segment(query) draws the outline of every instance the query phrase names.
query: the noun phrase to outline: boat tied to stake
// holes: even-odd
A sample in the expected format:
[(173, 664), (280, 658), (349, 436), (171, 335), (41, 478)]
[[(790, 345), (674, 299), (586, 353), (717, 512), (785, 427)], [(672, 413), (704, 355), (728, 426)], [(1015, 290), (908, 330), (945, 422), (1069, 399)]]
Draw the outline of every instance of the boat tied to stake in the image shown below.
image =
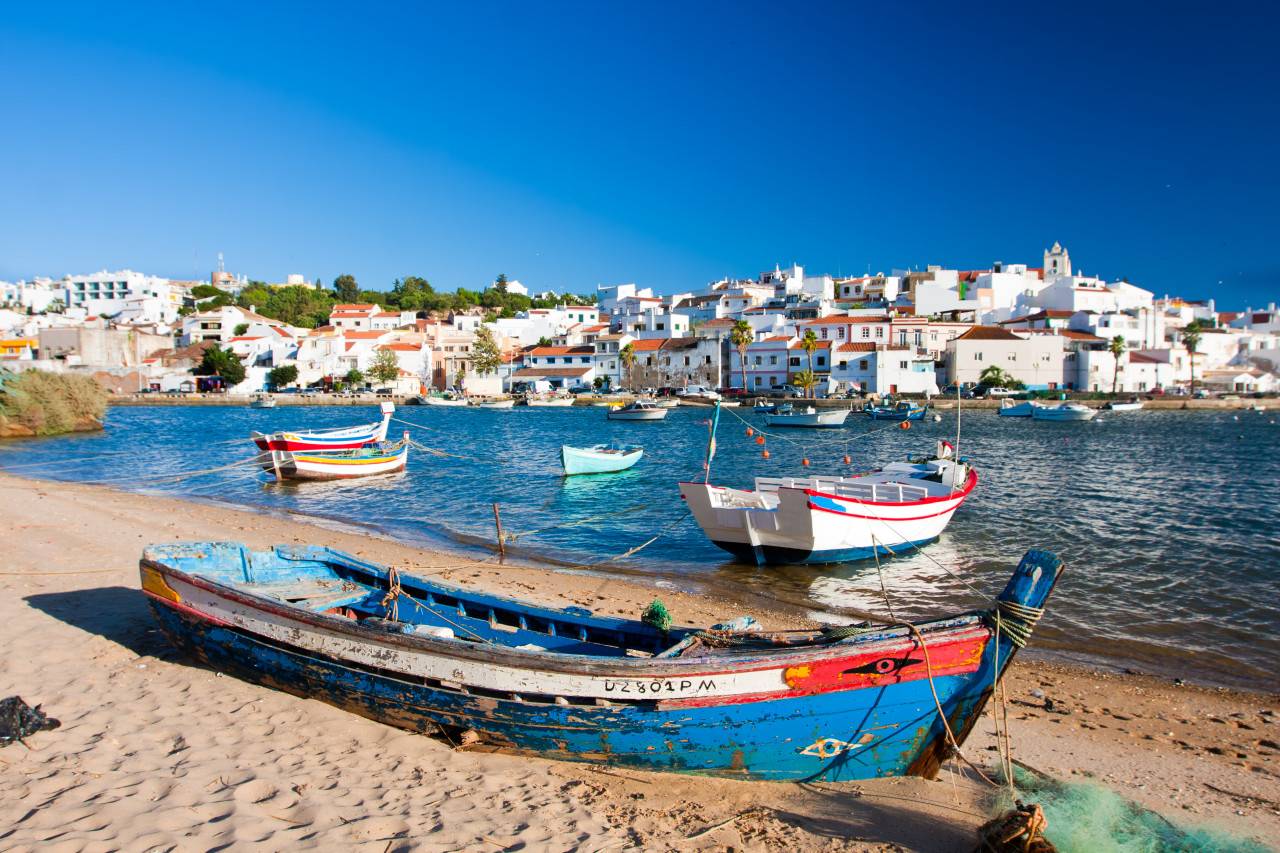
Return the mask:
[(391, 401), (384, 401), (379, 405), (383, 416), (380, 422), (345, 428), (312, 431), (282, 432), (266, 434), (255, 431), (251, 433), (251, 438), (261, 451), (316, 451), (349, 450), (384, 441), (395, 406)]
[(935, 778), (943, 761), (965, 741), (1016, 651), (1025, 646), (1061, 572), (1061, 561), (1048, 552), (1029, 550), (992, 606), (915, 624), (861, 624), (824, 629), (776, 632), (671, 626), (669, 618), (626, 619), (597, 615), (578, 607), (552, 609), (413, 576), (326, 548), (285, 546), (255, 553), (237, 542), (152, 544), (140, 559), (141, 587), (163, 633), (179, 650), (211, 668), (396, 726), (520, 754), (637, 768), (761, 780), (840, 781), (904, 774)]
[(562, 445), (562, 459), (565, 475), (571, 475), (609, 473), (625, 470), (634, 466), (643, 455), (643, 448), (639, 445), (613, 442), (585, 448), (577, 448), (566, 445)]
[(915, 461), (891, 463), (876, 471), (858, 476), (756, 477), (753, 491), (695, 482), (680, 482), (680, 491), (692, 515), (713, 544), (747, 562), (761, 564), (825, 563), (850, 561), (897, 553), (903, 548), (918, 547), (937, 538), (977, 484), (977, 474), (965, 460), (955, 458), (951, 443), (939, 440), (935, 457)]
[(343, 450), (311, 451), (270, 450), (259, 454), (258, 463), (263, 470), (273, 474), (279, 480), (325, 480), (346, 479), (398, 472), (405, 469), (410, 442), (407, 430), (402, 441)]

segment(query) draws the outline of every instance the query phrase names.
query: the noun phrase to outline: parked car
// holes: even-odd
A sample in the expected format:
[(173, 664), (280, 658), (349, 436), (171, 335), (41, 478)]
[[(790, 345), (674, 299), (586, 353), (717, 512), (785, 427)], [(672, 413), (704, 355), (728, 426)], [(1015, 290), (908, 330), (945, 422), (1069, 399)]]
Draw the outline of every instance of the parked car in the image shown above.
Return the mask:
[(744, 388), (731, 387), (719, 388), (719, 392), (722, 398), (727, 398), (731, 399), (736, 398), (742, 398), (748, 396), (748, 392)]
[(958, 391), (961, 399), (975, 399), (974, 389), (962, 386), (957, 386), (953, 384), (946, 387), (943, 391), (941, 396), (954, 398)]
[(689, 385), (677, 391), (677, 396), (684, 397), (701, 397), (712, 400), (716, 400), (720, 399), (720, 394), (713, 390), (700, 385)]
[(991, 397), (1009, 397), (1015, 395), (1017, 392), (1013, 390), (1002, 387), (994, 387), (987, 389), (987, 395)]
[(788, 397), (800, 397), (804, 396), (804, 392), (794, 386), (789, 384), (778, 386), (774, 386), (770, 389), (772, 393), (781, 394)]
[(394, 395), (393, 389), (389, 387), (384, 387), (375, 389), (375, 396), (382, 397), (390, 397)]

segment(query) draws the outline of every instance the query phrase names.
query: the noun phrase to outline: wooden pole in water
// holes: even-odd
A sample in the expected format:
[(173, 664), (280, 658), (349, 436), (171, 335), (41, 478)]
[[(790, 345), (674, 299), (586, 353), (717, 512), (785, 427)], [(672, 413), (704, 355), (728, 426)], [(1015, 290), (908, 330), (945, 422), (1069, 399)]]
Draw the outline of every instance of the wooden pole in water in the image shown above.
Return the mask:
[(505, 546), (499, 507), (498, 503), (494, 502), (492, 505), (497, 535), (498, 550), (501, 557), (505, 557)]

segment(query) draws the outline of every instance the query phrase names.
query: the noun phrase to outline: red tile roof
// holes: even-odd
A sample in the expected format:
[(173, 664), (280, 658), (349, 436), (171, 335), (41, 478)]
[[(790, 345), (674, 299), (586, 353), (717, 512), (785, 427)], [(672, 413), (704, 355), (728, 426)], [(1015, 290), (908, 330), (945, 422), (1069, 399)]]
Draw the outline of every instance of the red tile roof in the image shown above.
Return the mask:
[(1063, 330), (1052, 330), (1057, 334), (1068, 339), (1089, 342), (1105, 342), (1104, 338), (1085, 332), (1074, 330), (1065, 329)]
[(385, 350), (409, 352), (418, 352), (422, 350), (420, 345), (398, 342), (394, 343), (384, 344), (377, 347), (380, 350)]
[[(834, 342), (830, 340), (815, 340), (818, 349), (829, 349)], [(789, 345), (789, 349), (803, 349), (803, 340), (797, 341)]]
[(548, 356), (582, 354), (584, 355), (594, 353), (594, 347), (587, 345), (579, 346), (550, 346), (534, 347), (528, 351), (530, 355), (537, 356)]
[(806, 321), (803, 325), (844, 325), (849, 323), (854, 319), (847, 315), (829, 315), (815, 319)]
[(335, 312), (346, 311), (367, 311), (377, 308), (376, 304), (367, 303), (347, 303), (345, 304), (335, 304), (331, 310)]
[(1139, 364), (1156, 364), (1165, 363), (1161, 359), (1135, 352), (1130, 352), (1128, 356), (1130, 363)]
[(376, 330), (369, 330), (367, 331), (345, 331), (342, 335), (349, 340), (371, 340), (381, 338), (388, 334), (388, 331)]
[(877, 345), (873, 342), (849, 342), (841, 344), (836, 351), (843, 352), (870, 352), (875, 351)]
[(513, 378), (564, 377), (578, 377), (583, 375), (593, 368), (584, 366), (582, 367), (562, 367), (548, 368), (533, 367), (521, 368), (512, 374)]
[(975, 326), (959, 336), (954, 340), (1023, 340), (1022, 338), (1003, 328), (988, 326)]
[(649, 352), (656, 351), (662, 347), (665, 339), (641, 339), (633, 341), (629, 344), (635, 352)]

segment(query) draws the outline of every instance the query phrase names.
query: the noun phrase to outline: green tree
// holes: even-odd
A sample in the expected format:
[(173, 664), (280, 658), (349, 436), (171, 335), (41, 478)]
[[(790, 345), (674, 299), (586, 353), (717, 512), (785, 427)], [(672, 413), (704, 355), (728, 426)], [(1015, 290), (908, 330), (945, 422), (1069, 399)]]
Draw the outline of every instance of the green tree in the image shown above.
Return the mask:
[(351, 386), (358, 386), (364, 382), (364, 375), (358, 368), (353, 368), (344, 376), (344, 381)]
[(65, 310), (65, 302), (60, 297), (52, 298), (44, 310), (48, 313), (62, 314)]
[(1187, 324), (1182, 333), (1183, 343), (1187, 350), (1189, 358), (1190, 382), (1190, 388), (1193, 394), (1195, 389), (1195, 357), (1202, 338), (1202, 323), (1197, 319)]
[(276, 366), (268, 372), (267, 379), (268, 385), (273, 388), (278, 389), (289, 385), (297, 381), (298, 377), (298, 369), (296, 365), (290, 364)]
[(233, 336), (240, 336), (245, 334), (249, 328), (249, 324), (245, 323), (240, 323), (235, 326), (233, 332)]
[(505, 294), (507, 291), (508, 279), (504, 273), (500, 273), (495, 280), (494, 289), (501, 293)]
[(545, 336), (539, 338), (536, 346), (541, 347), (547, 347), (552, 346), (551, 340)]
[(754, 341), (754, 331), (750, 323), (745, 320), (739, 320), (733, 324), (730, 334), (731, 343), (735, 346), (740, 357), (740, 365), (743, 391), (747, 392), (747, 353), (750, 346)]
[(634, 367), (637, 361), (637, 356), (634, 347), (632, 343), (628, 343), (619, 353), (620, 362), (627, 371), (628, 381), (628, 386), (634, 390)]
[(806, 369), (794, 375), (793, 379), (793, 383), (798, 387), (804, 391), (804, 396), (809, 397), (812, 391), (818, 383), (818, 379), (815, 373), (810, 369)]
[(393, 382), (399, 377), (400, 369), (399, 363), (394, 351), (387, 349), (380, 349), (377, 353), (368, 370), (368, 374), (375, 382), (386, 383)]
[(347, 274), (341, 274), (335, 278), (333, 285), (333, 289), (339, 302), (346, 303), (354, 303), (359, 299), (360, 291), (358, 284), (354, 276)]
[[(812, 329), (807, 329), (804, 334), (801, 343), (803, 349), (806, 353), (808, 365), (808, 371), (812, 378), (813, 375), (813, 354), (818, 347), (817, 337)], [(809, 385), (809, 388), (816, 386), (816, 377), (813, 382)]]
[(215, 344), (204, 352), (198, 371), (200, 374), (221, 376), (228, 388), (237, 385), (244, 380), (246, 373), (244, 366), (236, 355), (229, 349), (223, 349)]
[(428, 304), (435, 293), (430, 283), (424, 278), (417, 276), (410, 275), (396, 280), (393, 284), (390, 296), (391, 303), (402, 310), (409, 311), (430, 310)]
[(496, 372), (501, 365), (502, 361), (501, 354), (490, 329), (482, 324), (476, 330), (472, 352), (472, 359), (475, 370), (481, 376)]
[(1115, 395), (1117, 393), (1118, 381), (1121, 369), (1121, 364), (1120, 360), (1126, 350), (1126, 342), (1124, 337), (1120, 335), (1116, 335), (1109, 341), (1108, 348), (1114, 359), (1113, 386), (1111, 394)]

